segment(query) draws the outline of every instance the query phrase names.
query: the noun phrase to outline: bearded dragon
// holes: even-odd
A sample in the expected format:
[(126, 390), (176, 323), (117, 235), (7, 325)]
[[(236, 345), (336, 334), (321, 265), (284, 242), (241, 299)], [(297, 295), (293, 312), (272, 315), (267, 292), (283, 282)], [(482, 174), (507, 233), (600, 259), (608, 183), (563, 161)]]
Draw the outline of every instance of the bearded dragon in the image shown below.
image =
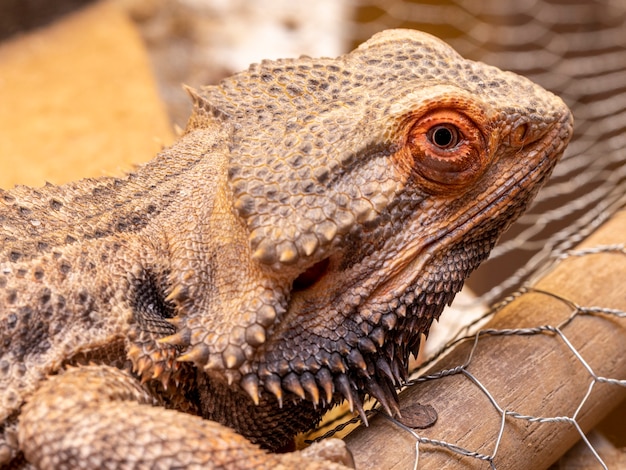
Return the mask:
[(60, 186), (18, 187), (0, 192), (0, 463), (3, 468), (345, 468), (350, 459), (334, 446), (281, 454), (296, 434), (314, 428), (326, 410), (344, 400), (363, 417), (363, 397), (375, 397), (391, 414), (397, 410), (395, 389), (405, 380), (408, 358), (468, 276), (488, 255), (501, 233), (524, 211), (563, 153), (572, 133), (572, 116), (562, 100), (522, 77), (461, 57), (442, 41), (418, 31), (395, 30), (379, 33), (352, 52), (338, 58), (266, 60), (213, 86), (189, 91), (195, 108), (184, 133), (176, 143), (126, 177), (88, 179)]

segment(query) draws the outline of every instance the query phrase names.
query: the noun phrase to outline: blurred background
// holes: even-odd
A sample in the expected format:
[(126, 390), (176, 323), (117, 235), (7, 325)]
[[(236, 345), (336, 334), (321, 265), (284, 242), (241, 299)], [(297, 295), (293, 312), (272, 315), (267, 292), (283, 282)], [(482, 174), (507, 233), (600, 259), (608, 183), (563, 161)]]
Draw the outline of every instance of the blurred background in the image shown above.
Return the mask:
[[(313, 2), (285, 0), (0, 0), (0, 187), (24, 184), (62, 183), (83, 176), (118, 175), (149, 158), (174, 139), (178, 128), (184, 128), (191, 105), (180, 84), (196, 87), (215, 83), (259, 60), (303, 55), (333, 57), (348, 51), (380, 30), (398, 27), (420, 29), (442, 37), (464, 56), (523, 74), (561, 96), (573, 110), (576, 123), (575, 136), (563, 160), (531, 209), (503, 238), (490, 259), (467, 282), (472, 292), (455, 303), (457, 309), (443, 315), (444, 326), (432, 342), (432, 352), (455, 331), (529, 280), (551, 260), (572, 247), (626, 204), (626, 1), (616, 0), (317, 0)], [(615, 438), (618, 444), (626, 447), (626, 436), (620, 431)]]

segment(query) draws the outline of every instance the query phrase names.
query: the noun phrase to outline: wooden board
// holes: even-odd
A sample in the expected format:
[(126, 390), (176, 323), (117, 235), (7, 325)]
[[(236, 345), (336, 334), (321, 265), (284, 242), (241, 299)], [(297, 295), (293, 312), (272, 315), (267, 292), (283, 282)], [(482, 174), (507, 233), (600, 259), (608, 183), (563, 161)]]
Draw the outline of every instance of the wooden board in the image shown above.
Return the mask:
[(0, 187), (8, 188), (17, 183), (38, 186), (46, 182), (61, 183), (87, 176), (118, 175), (133, 168), (132, 164), (149, 160), (166, 144), (172, 141), (171, 126), (157, 91), (143, 44), (133, 25), (120, 8), (109, 2), (98, 2), (66, 17), (53, 25), (0, 44), (0, 179)]

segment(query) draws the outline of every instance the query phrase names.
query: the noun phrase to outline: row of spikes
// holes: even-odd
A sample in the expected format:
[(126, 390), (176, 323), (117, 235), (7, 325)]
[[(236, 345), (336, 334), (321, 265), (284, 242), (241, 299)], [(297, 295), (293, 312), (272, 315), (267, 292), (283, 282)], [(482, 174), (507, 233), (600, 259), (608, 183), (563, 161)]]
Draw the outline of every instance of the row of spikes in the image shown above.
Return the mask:
[[(430, 321), (440, 312), (432, 312), (440, 305), (451, 302), (454, 297), (454, 292), (444, 292), (428, 295), (436, 297), (437, 302), (427, 301), (425, 292), (419, 295), (417, 301), (412, 305), (407, 306), (403, 304), (382, 317), (380, 325), (373, 325), (367, 337), (361, 338), (358, 344), (358, 350), (354, 349), (349, 353), (355, 355), (359, 350), (365, 354), (375, 354), (379, 348), (383, 348), (386, 342), (387, 334), (390, 330), (396, 330), (396, 323), (400, 320), (409, 320), (406, 316), (413, 317), (425, 318), (419, 325), (426, 331), (415, 332), (414, 327), (403, 332), (406, 337), (410, 337), (416, 334), (427, 333)], [(191, 331), (185, 327), (185, 320), (178, 316), (166, 320), (176, 328), (177, 332), (158, 340), (158, 343), (176, 347), (189, 347), (191, 340)], [(210, 359), (209, 348), (203, 343), (195, 345), (177, 359), (182, 362), (192, 362), (199, 367), (204, 367), (208, 365)], [(223, 365), (229, 368), (235, 368), (243, 359), (243, 353), (240, 349), (235, 353), (222, 357), (223, 362), (214, 357), (217, 365)], [(166, 300), (174, 300), (181, 301), (186, 297), (185, 288), (179, 286), (174, 288)], [(361, 357), (354, 365), (358, 368), (363, 361)], [(265, 339), (264, 335), (258, 341), (262, 343)], [(389, 358), (393, 363), (393, 356)]]
[(128, 357), (131, 361), (132, 365), (132, 371), (140, 376), (142, 385), (150, 380), (156, 380), (160, 382), (165, 390), (173, 383), (175, 387), (179, 387), (179, 373), (182, 365), (177, 361), (175, 352), (171, 350), (163, 350), (159, 349), (149, 352), (147, 352), (134, 343), (128, 350)]
[(399, 414), (395, 387), (399, 387), (408, 380), (405, 366), (409, 355), (407, 347), (415, 345), (395, 345), (395, 341), (384, 343), (387, 332), (379, 329), (375, 339), (382, 347), (378, 347), (368, 336), (360, 339), (357, 347), (352, 349), (345, 357), (314, 372), (306, 371), (300, 374), (291, 371), (281, 379), (277, 374), (263, 374), (262, 381), (254, 374), (249, 374), (241, 380), (240, 384), (256, 404), (260, 401), (260, 385), (267, 391), (274, 395), (281, 407), (287, 391), (300, 400), (309, 399), (316, 408), (321, 403), (323, 407), (332, 403), (335, 392), (348, 401), (351, 411), (357, 410), (365, 423), (367, 419), (363, 411), (361, 397), (366, 393), (378, 400), (389, 414)]
[[(431, 322), (439, 313), (440, 301), (429, 305), (427, 302), (417, 302), (392, 315), (388, 315), (385, 323), (390, 323), (389, 318), (394, 317), (393, 323), (375, 326), (368, 336), (360, 339), (356, 348), (352, 349), (341, 363), (341, 367), (321, 368), (317, 372), (289, 373), (282, 378), (275, 374), (264, 375), (262, 381), (254, 374), (247, 374), (239, 383), (257, 405), (260, 401), (260, 382), (264, 389), (274, 395), (281, 407), (287, 391), (296, 399), (303, 400), (308, 397), (315, 407), (320, 405), (325, 406), (333, 403), (333, 396), (336, 392), (349, 402), (351, 410), (357, 409), (365, 423), (367, 420), (362, 409), (361, 395), (365, 392), (378, 400), (389, 414), (398, 413), (396, 393), (393, 386), (399, 386), (405, 382), (407, 377), (405, 367), (410, 352), (417, 353), (421, 333), (426, 333)], [(189, 346), (189, 330), (184, 328), (179, 317), (167, 320), (178, 328), (179, 332), (158, 341), (173, 346)], [(209, 357), (208, 348), (205, 344), (198, 344), (176, 360), (180, 361), (190, 361), (201, 367), (207, 365)], [(168, 369), (173, 365), (169, 364), (150, 368), (153, 373), (151, 378), (159, 378), (165, 383), (170, 377), (162, 369)], [(435, 295), (441, 300), (450, 301), (455, 295), (451, 292), (442, 292)], [(346, 362), (356, 377), (351, 379)]]
[(256, 374), (248, 374), (241, 380), (240, 385), (257, 405), (260, 401), (261, 387), (273, 395), (282, 409), (284, 401), (290, 396), (298, 402), (308, 398), (316, 408), (320, 406), (325, 408), (343, 399), (347, 400), (351, 412), (357, 411), (366, 426), (368, 421), (363, 405), (365, 393), (378, 400), (388, 414), (393, 415), (399, 415), (396, 392), (390, 381), (383, 377), (379, 378), (371, 377), (366, 380), (353, 378), (346, 374), (333, 375), (328, 369), (322, 368), (316, 373), (306, 372), (300, 375), (290, 373), (282, 379), (274, 374), (264, 378), (262, 385)]

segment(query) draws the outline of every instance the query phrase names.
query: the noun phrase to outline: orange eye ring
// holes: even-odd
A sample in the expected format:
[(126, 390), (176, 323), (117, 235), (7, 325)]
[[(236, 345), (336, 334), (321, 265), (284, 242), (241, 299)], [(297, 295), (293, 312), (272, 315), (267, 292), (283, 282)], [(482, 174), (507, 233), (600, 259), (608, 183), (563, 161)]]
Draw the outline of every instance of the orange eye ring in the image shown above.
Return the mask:
[(489, 153), (485, 139), (476, 123), (464, 113), (451, 109), (439, 109), (423, 115), (414, 122), (408, 133), (407, 149), (411, 157), (413, 171), (419, 175), (426, 189), (436, 192), (451, 191), (467, 188), (480, 176), (487, 166)]

